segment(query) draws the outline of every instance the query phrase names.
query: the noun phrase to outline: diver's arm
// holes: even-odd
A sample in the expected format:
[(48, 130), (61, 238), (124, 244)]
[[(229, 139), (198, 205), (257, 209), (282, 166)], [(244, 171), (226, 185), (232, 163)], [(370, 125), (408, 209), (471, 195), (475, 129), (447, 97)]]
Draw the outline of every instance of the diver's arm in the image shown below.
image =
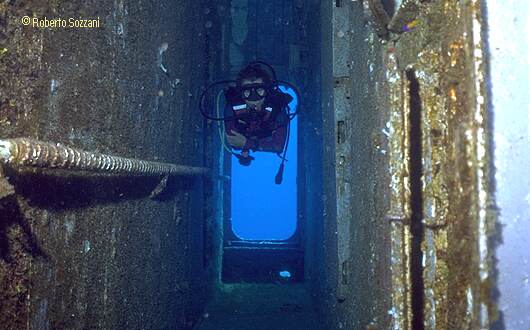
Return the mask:
[(244, 150), (248, 150), (248, 143), (249, 139), (237, 131), (235, 130), (231, 130), (227, 132), (226, 137), (227, 142), (232, 146), (232, 148), (239, 150), (243, 149)]
[(232, 143), (232, 137), (234, 137), (234, 134), (231, 132), (237, 132), (237, 130), (235, 127), (234, 120), (230, 119), (225, 121), (225, 140), (229, 143), (232, 148), (239, 150), (243, 149), (242, 148), (234, 143)]
[(225, 128), (226, 134), (225, 138), (232, 147), (237, 150), (251, 150), (255, 151), (257, 144), (255, 140), (247, 137), (238, 129), (235, 124), (235, 120), (241, 121), (241, 119), (233, 118), (235, 119), (226, 120), (225, 124)]

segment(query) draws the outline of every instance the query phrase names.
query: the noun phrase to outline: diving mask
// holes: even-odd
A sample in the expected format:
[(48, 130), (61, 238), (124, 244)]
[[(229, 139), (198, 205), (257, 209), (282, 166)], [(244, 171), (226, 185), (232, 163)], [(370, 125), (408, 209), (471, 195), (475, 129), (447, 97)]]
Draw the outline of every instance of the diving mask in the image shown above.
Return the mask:
[(241, 92), (242, 97), (244, 100), (253, 101), (258, 101), (264, 98), (267, 94), (267, 89), (265, 84), (261, 83), (257, 83), (255, 84), (249, 84), (241, 86)]

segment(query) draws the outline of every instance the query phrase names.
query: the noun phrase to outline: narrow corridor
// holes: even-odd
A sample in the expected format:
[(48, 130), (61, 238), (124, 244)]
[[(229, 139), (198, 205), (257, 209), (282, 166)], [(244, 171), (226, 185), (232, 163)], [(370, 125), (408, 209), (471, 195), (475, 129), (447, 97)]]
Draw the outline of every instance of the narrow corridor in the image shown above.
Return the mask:
[(202, 318), (194, 329), (199, 330), (231, 330), (235, 329), (246, 330), (268, 330), (272, 329), (285, 330), (316, 330), (321, 329), (320, 324), (308, 293), (302, 284), (281, 285), (277, 284), (224, 284), (218, 297), (208, 304)]
[(338, 330), (530, 329), (530, 176), (528, 169), (530, 82), (530, 5), (523, 1), (483, 0), (175, 0), (49, 1), (0, 1), (0, 327), (7, 329)]

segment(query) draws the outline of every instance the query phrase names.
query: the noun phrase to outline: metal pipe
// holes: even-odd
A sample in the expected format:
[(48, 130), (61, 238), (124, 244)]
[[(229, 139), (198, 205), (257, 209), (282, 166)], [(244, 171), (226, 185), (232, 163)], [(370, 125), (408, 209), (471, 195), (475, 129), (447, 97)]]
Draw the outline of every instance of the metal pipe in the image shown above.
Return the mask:
[(0, 162), (13, 166), (26, 166), (44, 168), (56, 168), (72, 170), (81, 170), (94, 172), (113, 173), (118, 173), (138, 175), (204, 175), (210, 172), (207, 168), (178, 165), (120, 157), (79, 150), (57, 143), (52, 143), (44, 142), (28, 138), (17, 138), (0, 140)]

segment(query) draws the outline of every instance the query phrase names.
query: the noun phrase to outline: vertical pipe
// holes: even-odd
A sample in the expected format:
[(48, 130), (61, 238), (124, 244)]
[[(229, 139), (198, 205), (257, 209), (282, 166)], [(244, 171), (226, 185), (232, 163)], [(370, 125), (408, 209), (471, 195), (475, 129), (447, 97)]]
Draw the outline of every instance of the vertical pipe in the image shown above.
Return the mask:
[(422, 170), (423, 166), (422, 161), (422, 117), (421, 113), (422, 107), (419, 92), (419, 83), (413, 70), (407, 70), (406, 75), (409, 82), (409, 91), (410, 107), (409, 120), (410, 124), (409, 131), (410, 140), (409, 151), (410, 192), (411, 192), (410, 204), (411, 210), (411, 229), (412, 235), (411, 250), (411, 273), (412, 295), (411, 306), (412, 304), (412, 325), (413, 329), (424, 329), (423, 318), (423, 302), (424, 298), (423, 269), (422, 263), (423, 253), (421, 249), (421, 245), (423, 238), (423, 199)]

